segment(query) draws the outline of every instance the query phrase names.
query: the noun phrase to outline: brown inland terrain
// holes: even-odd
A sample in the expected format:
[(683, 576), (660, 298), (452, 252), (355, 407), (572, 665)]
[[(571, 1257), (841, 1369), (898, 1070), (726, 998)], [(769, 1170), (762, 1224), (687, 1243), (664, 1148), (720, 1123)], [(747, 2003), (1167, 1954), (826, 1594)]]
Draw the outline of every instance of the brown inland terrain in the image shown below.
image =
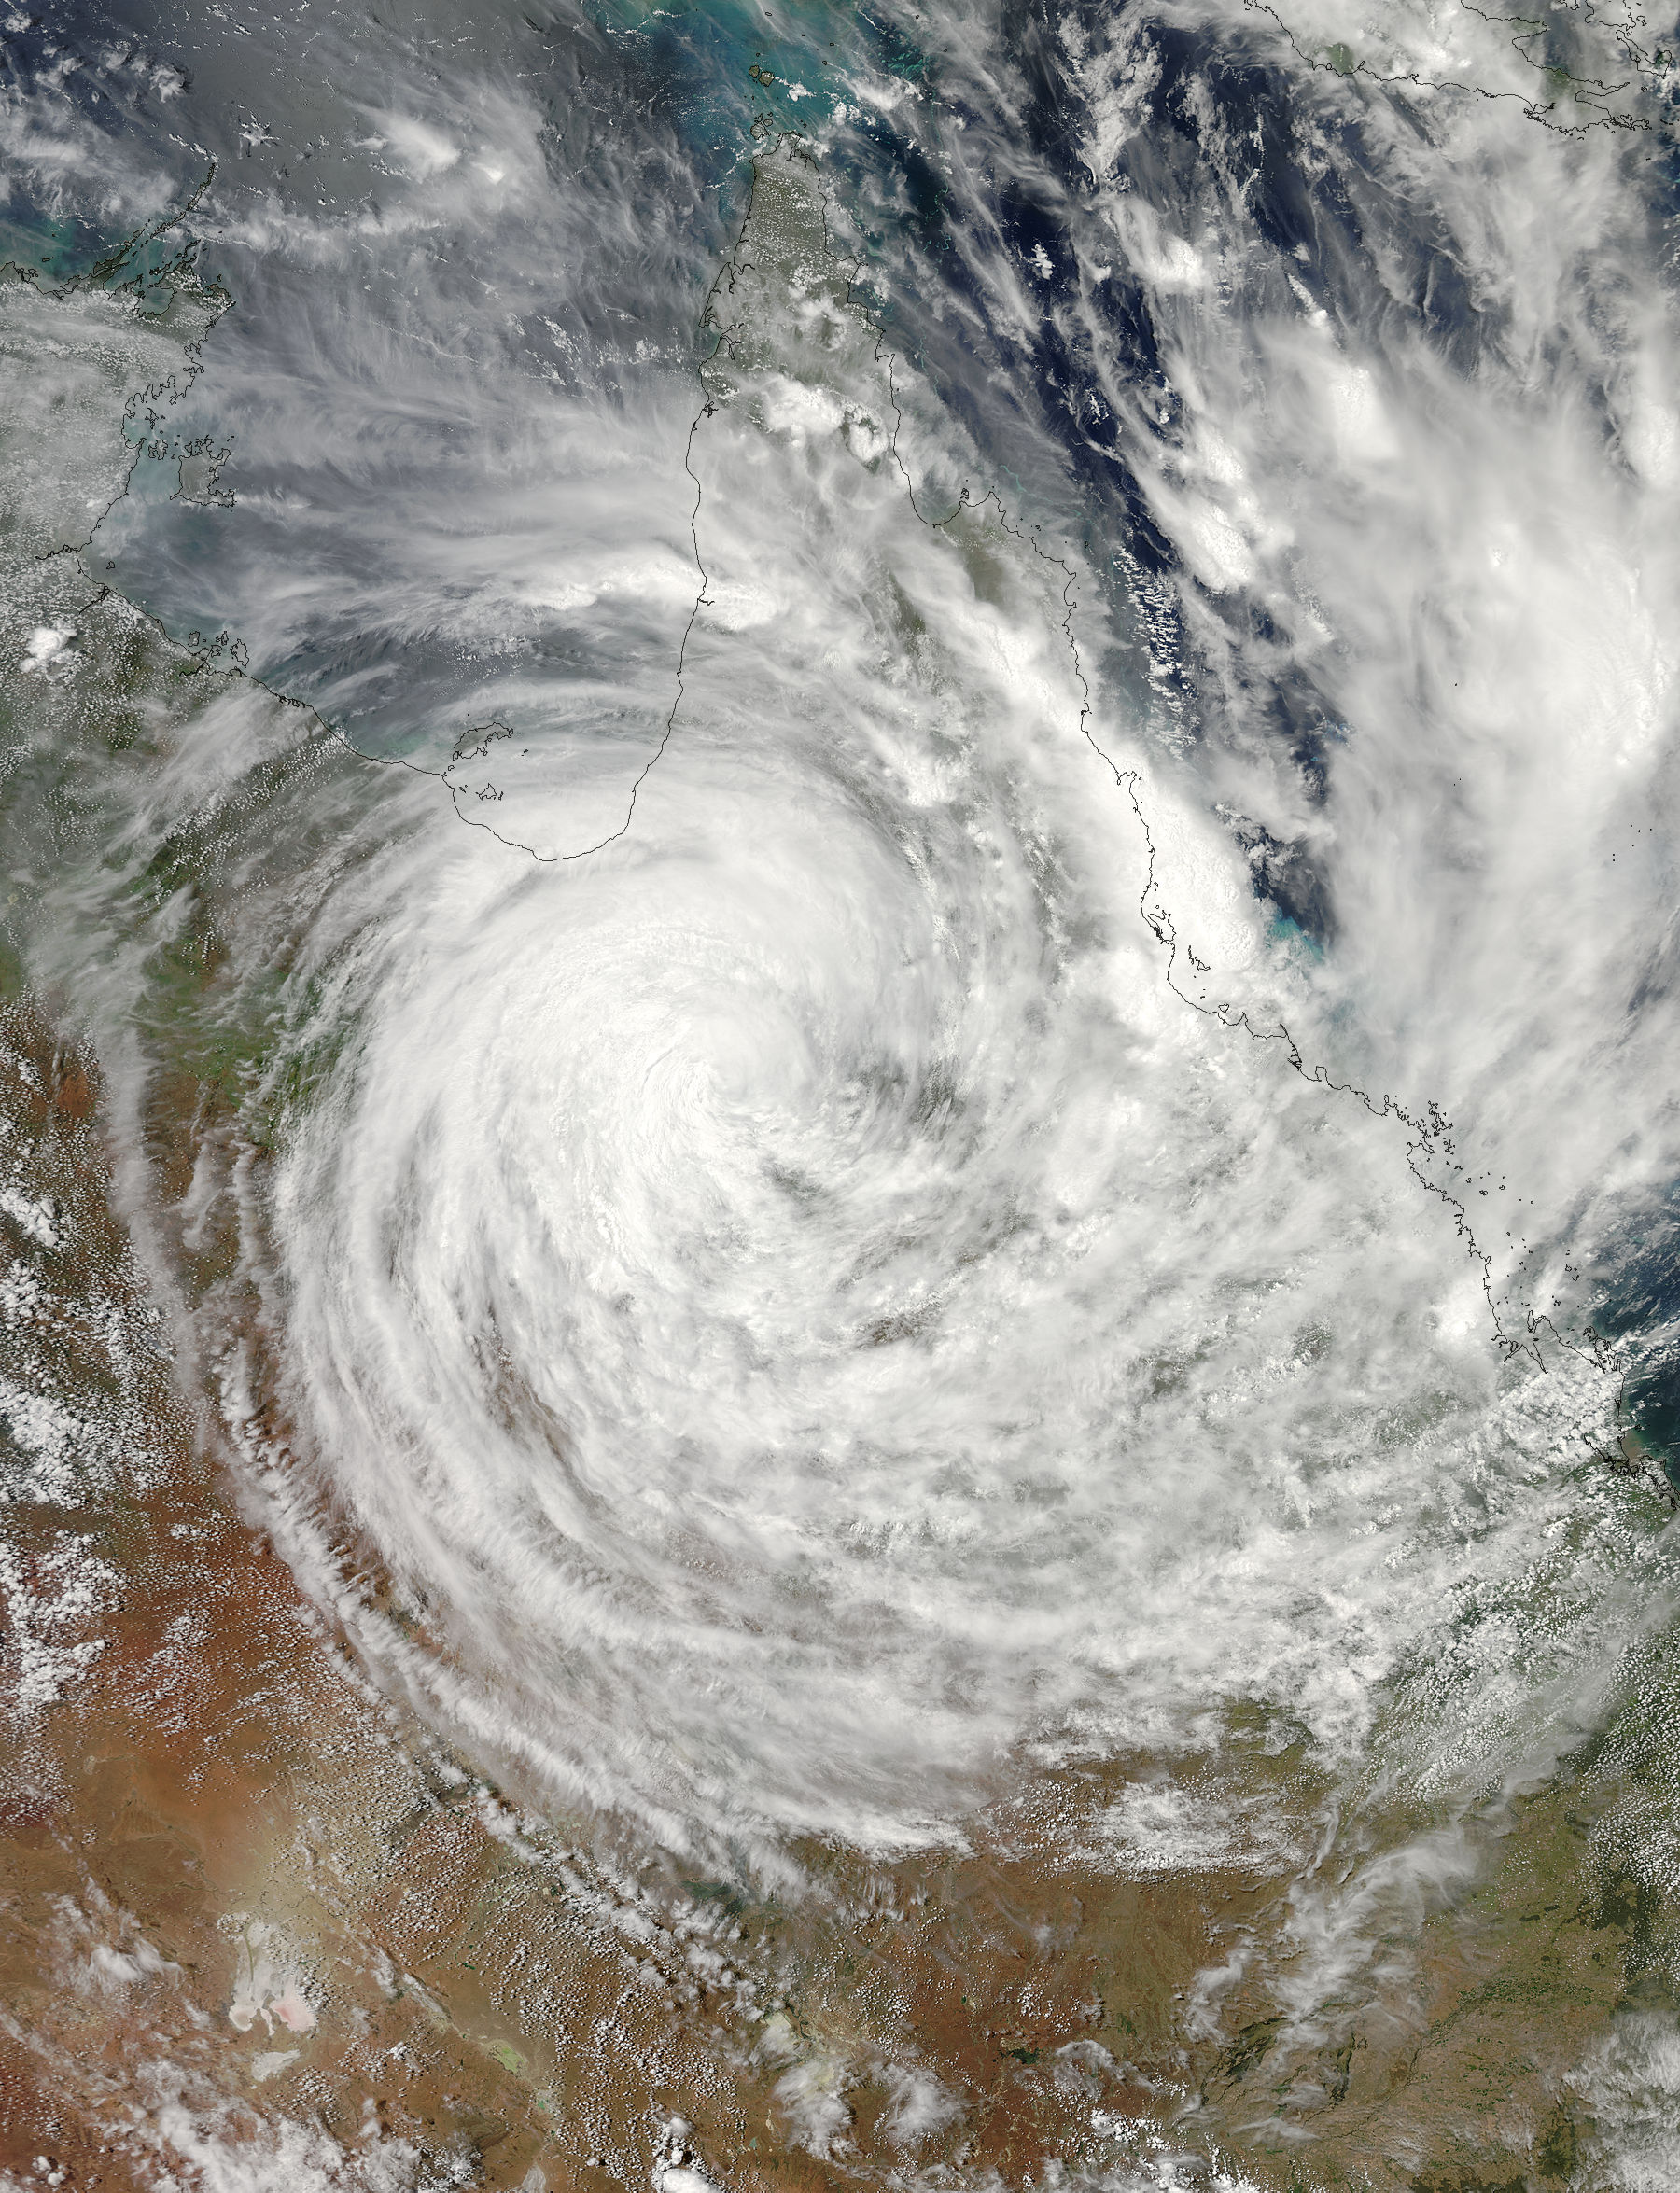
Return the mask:
[[(143, 1074), (100, 1071), (46, 916), (60, 865), (120, 816), (172, 762), (188, 716), (216, 709), (231, 771), (371, 773), (304, 714), (161, 633), (95, 581), (75, 546), (133, 458), (120, 425), (134, 392), (166, 441), (167, 383), (219, 308), (182, 268), (148, 296), (48, 295), (7, 284), (5, 636), (8, 946), (0, 1024), (0, 1280), (4, 1778), (0, 1782), (0, 2161), (14, 2183), (77, 2187), (836, 2187), (861, 2185), (1367, 2186), (1477, 2193), (1593, 2184), (1595, 2128), (1577, 2068), (1622, 2011), (1672, 2010), (1673, 1907), (1596, 1856), (1595, 1829), (1626, 1792), (1590, 1759), (1469, 1821), (1480, 1864), (1428, 1897), (1400, 1887), (1365, 1915), (1371, 1952), (1333, 2001), (1292, 1996), (1301, 1880), (1337, 1881), (1431, 1824), (1397, 1799), (1340, 1825), (1326, 1785), (1286, 1729), (1236, 1716), (1204, 1760), (1113, 1759), (1049, 1772), (1028, 1760), (947, 1848), (888, 1861), (821, 1844), (792, 1852), (802, 1889), (699, 1877), (616, 1823), (568, 1818), (454, 1752), (375, 1679), (277, 1553), (166, 1303), (219, 1296), (230, 1330), (245, 1319), (230, 1242), (191, 1215), (200, 1155), (228, 1139), (242, 1101), (241, 1061), (189, 1036), (225, 950), (207, 861), (177, 839), (120, 900), (125, 921), (171, 920), (143, 961), (175, 1021)], [(1169, 1873), (1134, 1864), (1117, 1823), (1137, 1791), (1256, 1828)], [(66, 632), (63, 672), (21, 667), (30, 631)], [(137, 1147), (161, 1222), (142, 1241), (128, 1174)]]
[[(1481, 1886), (1412, 1932), (1410, 1982), (1311, 2044), (1253, 1980), (1211, 1991), (1206, 1976), (1280, 1930), (1294, 1874), (1232, 1867), (1140, 1882), (1078, 1841), (1148, 1761), (1051, 1779), (970, 1828), (970, 1849), (881, 1865), (827, 1848), (804, 1851), (810, 1893), (780, 1902), (634, 1853), (623, 1837), (527, 1813), (438, 1745), (358, 1672), (191, 1433), (161, 1354), (132, 1385), (146, 1407), (149, 1481), (92, 1500), (13, 1501), (6, 1509), (9, 1744), (0, 1848), (0, 2158), (21, 2182), (109, 2187), (217, 2185), (216, 2151), (248, 2154), (265, 2184), (641, 2186), (688, 2167), (734, 2186), (841, 2186), (910, 2174), (933, 2184), (1048, 2182), (1183, 2158), (1183, 2184), (1211, 2183), (1207, 2158), (1223, 2151), (1257, 2186), (1371, 2184), (1447, 2189), (1570, 2183), (1581, 2141), (1566, 2091), (1571, 2066), (1633, 1983), (1654, 1915), (1579, 1885), (1582, 1818), (1554, 1796), (1501, 1823)], [(109, 1287), (133, 1268), (106, 1200), (95, 1077), (27, 1004), (7, 1009), (7, 1098), (27, 1145), (21, 1179)], [(1317, 1795), (1295, 1760), (1252, 1752), (1245, 1781), (1307, 1819)], [(111, 1380), (105, 1334), (60, 1327), (39, 1337), (87, 1390)], [(14, 1236), (14, 1263), (54, 1278), (52, 1245)], [(66, 1544), (94, 1585), (66, 1593)]]
[[(646, 2186), (684, 2169), (738, 2186), (1056, 2182), (1065, 2172), (1127, 2181), (1128, 2162), (1205, 2184), (1222, 2152), (1258, 2186), (1382, 2184), (1451, 2192), (1572, 2183), (1589, 2127), (1570, 2097), (1571, 2071), (1619, 2003), (1667, 1999), (1654, 1976), (1665, 1914), (1583, 1870), (1584, 1840), (1609, 1791), (1553, 1792), (1491, 1823), (1477, 1886), (1431, 1913), (1393, 1912), (1384, 1940), (1397, 1980), (1313, 2025), (1291, 2027), (1271, 1984), (1297, 1866), (1285, 1853), (1140, 1881), (1097, 1831), (1128, 1786), (1171, 1787), (1158, 1761), (1024, 1778), (1024, 1793), (968, 1824), (968, 1848), (884, 1864), (822, 1846), (801, 1851), (809, 1892), (777, 1900), (739, 1882), (695, 1879), (609, 1826), (540, 1816), (452, 1756), (366, 1678), (265, 1540), (178, 1394), (164, 1349), (113, 1362), (112, 1333), (147, 1329), (146, 1286), (110, 1208), (96, 1074), (20, 996), (4, 1024), (14, 1203), (2, 1217), (16, 1278), (34, 1275), (40, 1315), (15, 1327), (7, 1373), (64, 1392), (124, 1391), (144, 1464), (93, 1496), (62, 1484), (5, 1507), (8, 1744), (0, 1848), (0, 2158), (21, 2182), (104, 2187), (218, 2185), (217, 2155), (247, 2155), (261, 2185)], [(1299, 1758), (1233, 1728), (1221, 1800), (1310, 1830), (1322, 1795)], [(99, 1291), (119, 1314), (81, 1324), (49, 1307)], [(54, 1242), (15, 1216), (48, 1208)]]

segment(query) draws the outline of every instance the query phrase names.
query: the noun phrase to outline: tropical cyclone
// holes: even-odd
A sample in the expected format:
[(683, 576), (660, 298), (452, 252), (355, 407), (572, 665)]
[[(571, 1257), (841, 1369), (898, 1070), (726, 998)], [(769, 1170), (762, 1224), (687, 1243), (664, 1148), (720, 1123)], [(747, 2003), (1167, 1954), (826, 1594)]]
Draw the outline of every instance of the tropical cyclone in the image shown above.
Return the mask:
[[(1606, 1399), (1600, 1380), (1505, 1373), (1436, 1309), (1467, 1284), (1462, 1248), (1379, 1124), (1183, 1004), (1137, 912), (1149, 855), (1111, 772), (1085, 739), (1060, 571), (983, 504), (927, 524), (892, 454), (893, 398), (876, 337), (827, 247), (816, 168), (789, 142), (762, 156), (744, 240), (710, 308), (721, 334), (693, 447), (706, 587), (686, 642), (676, 733), (638, 794), (634, 829), (586, 861), (538, 865), (487, 835), (415, 820), (299, 890), (319, 909), (298, 936), (265, 1101), (278, 1126), (243, 1199), (248, 1264), (278, 1345), (259, 1384), (289, 1433), (270, 1449), (303, 1563), (378, 1557), (399, 1620), (344, 1600), (366, 1642), (470, 1739), (568, 1800), (640, 1817), (679, 1846), (749, 1842), (774, 1866), (789, 1835), (819, 1832), (880, 1849), (950, 1837), (1015, 1760), (1204, 1748), (1237, 1705), (1261, 1711), (1336, 1773), (1361, 1771), (1373, 1739), (1484, 1765), (1489, 1679), (1473, 1652), (1402, 1738), (1384, 1713), (1385, 1684), (1433, 1650), (1432, 1624), (1472, 1573), (1489, 1594), (1518, 1586)], [(527, 773), (498, 787), (496, 831), (525, 845), (562, 845), (574, 778), (533, 738)], [(1233, 956), (1260, 916), (1231, 900), (1202, 910)], [(1540, 1685), (1568, 1685), (1577, 1646), (1562, 1621)], [(1502, 1743), (1533, 1740), (1525, 1707), (1501, 1696)]]
[[(926, 2164), (1022, 2178), (1048, 2154), (1148, 2185), (1164, 2133), (1348, 2158), (1358, 2168), (1574, 2168), (1576, 2107), (1637, 2113), (1668, 2040), (1624, 2011), (1659, 1958), (1661, 1907), (1630, 1868), (1660, 1856), (1667, 1551), (1657, 1502), (1593, 1448), (1610, 1431), (1593, 1378), (1496, 1364), (1463, 1316), (1463, 1251), (1369, 1120), (1173, 998), (1136, 910), (1150, 874), (1127, 804), (1084, 745), (1057, 575), (985, 506), (929, 527), (891, 464), (892, 386), (823, 236), (817, 177), (788, 147), (762, 161), (752, 223), (721, 289), (699, 464), (707, 554), (680, 730), (610, 853), (546, 869), (454, 821), (433, 784), (363, 764), (300, 711), (178, 650), (54, 553), (122, 463), (120, 404), (171, 370), (168, 343), (112, 300), (19, 298), (14, 356), (100, 361), (57, 460), (41, 430), (12, 622), (17, 723), (7, 808), (31, 971), (76, 1001), (107, 1079), (11, 1014), (18, 1116), (83, 1123), (99, 1089), (126, 1209), (166, 1279), (189, 1393), (209, 1381), (299, 1572), (391, 1679), (566, 1824), (519, 1819), (336, 1677), (283, 1578), (199, 1485), (152, 1527), (170, 1560), (105, 1579), (142, 1602), (105, 1665), (39, 1593), (23, 1607), (73, 1669), (49, 1801), (139, 1909), (207, 1844), (226, 1908), (163, 1932), (97, 1900), (72, 1839), (29, 1863), (39, 1970), (73, 1974), (69, 1992), (29, 1985), (41, 2057), (100, 2114), (140, 2078), (161, 2106), (121, 2144), (211, 2166), (237, 2115), (214, 2083), (88, 2040), (124, 2025), (301, 2112), (335, 2079), (333, 2133), (276, 2129), (276, 2170), (424, 2180), (448, 2105), (501, 2155), (753, 2186), (758, 2130), (838, 2176)], [(46, 1270), (69, 1215), (21, 1165), (0, 1210)], [(357, 2116), (391, 2038), (428, 2061), (387, 2141)], [(217, 1717), (147, 1736), (158, 1670)], [(1193, 902), (1239, 961), (1257, 915), (1211, 891)], [(565, 782), (538, 768), (506, 800), (569, 829)], [(588, 1862), (623, 1823), (647, 1886)], [(664, 2078), (706, 2095), (699, 2130), (656, 2111)], [(210, 1798), (157, 1797), (177, 1739)], [(1160, 792), (1183, 875), (1207, 849)], [(87, 1379), (122, 1375), (121, 1303)], [(774, 1940), (790, 2007), (756, 2009)]]

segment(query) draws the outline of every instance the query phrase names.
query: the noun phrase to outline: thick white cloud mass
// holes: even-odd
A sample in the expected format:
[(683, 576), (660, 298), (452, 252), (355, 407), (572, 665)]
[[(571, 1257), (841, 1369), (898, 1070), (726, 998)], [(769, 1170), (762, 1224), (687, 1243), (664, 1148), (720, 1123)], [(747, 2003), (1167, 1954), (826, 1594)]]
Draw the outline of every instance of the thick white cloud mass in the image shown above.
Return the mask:
[[(1562, 1346), (1506, 1372), (1456, 1213), (1407, 1168), (1408, 1131), (1175, 996), (1142, 897), (1218, 956), (1257, 1014), (1315, 1005), (1273, 957), (1240, 864), (1108, 695), (1086, 701), (1062, 598), (1071, 576), (984, 507), (930, 525), (891, 454), (896, 412), (875, 333), (825, 258), (816, 170), (787, 145), (763, 156), (749, 233), (709, 310), (722, 335), (690, 450), (703, 581), (666, 751), (531, 702), (511, 675), (499, 731), (449, 773), (469, 832), (444, 804), (326, 894), (288, 982), (301, 1015), (274, 1072), (309, 1044), (332, 1064), (255, 1199), (253, 1238), (281, 1337), (281, 1393), (314, 1477), (393, 1566), (456, 1672), (455, 1710), (567, 1794), (643, 1811), (677, 1837), (797, 1828), (889, 1843), (942, 1832), (1022, 1740), (1170, 1748), (1204, 1739), (1226, 1700), (1258, 1700), (1345, 1763), (1368, 1736), (1383, 1680), (1455, 1611), (1457, 1592), (1524, 1576), (1546, 1542), (1557, 1481), (1607, 1425), (1607, 1382)], [(1461, 1673), (1462, 1711), (1497, 1711), (1503, 1742), (1536, 1740), (1496, 1663)]]

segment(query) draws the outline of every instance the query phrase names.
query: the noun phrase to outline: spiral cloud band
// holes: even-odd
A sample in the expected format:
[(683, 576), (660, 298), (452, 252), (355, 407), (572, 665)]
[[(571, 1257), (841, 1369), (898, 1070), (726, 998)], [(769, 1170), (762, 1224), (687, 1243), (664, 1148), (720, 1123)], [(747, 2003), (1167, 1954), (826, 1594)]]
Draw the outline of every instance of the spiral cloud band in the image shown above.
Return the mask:
[(1680, 43), (1598, 0), (1515, 19), (1457, 0), (1081, 0), (1051, 10), (418, 0), (399, 12), (182, 8), (166, 58), (143, 0), (68, 0), (64, 24), (3, 24), (0, 908), (0, 1571), (21, 1758), (3, 1839), (27, 1870), (37, 2062), (80, 2096), (88, 2172), (115, 2169), (114, 2095), (176, 2096), (119, 2136), (217, 2178), (242, 2109), (326, 2185), (648, 2183), (669, 2193), (805, 2181), (1137, 2187), (1264, 2182), (1665, 2186), (1680, 2181), (1673, 2014), (1680, 2000), (1680, 1149), (1675, 685)]
[[(985, 503), (927, 514), (897, 458), (898, 407), (878, 337), (826, 244), (816, 165), (791, 141), (761, 153), (749, 227), (707, 312), (720, 335), (690, 451), (702, 579), (668, 741), (581, 753), (567, 727), (509, 714), (450, 775), (457, 818), (433, 802), (406, 838), (339, 873), (289, 979), (300, 1011), (273, 1072), (312, 1083), (252, 1219), (279, 1329), (280, 1391), (306, 1468), (390, 1570), (412, 1627), (377, 1640), (495, 1749), (570, 1798), (647, 1818), (679, 1841), (819, 1832), (887, 1846), (945, 1834), (1017, 1752), (1200, 1746), (1242, 1699), (1350, 1760), (1369, 1732), (1373, 1693), (1431, 1628), (1466, 1572), (1520, 1572), (1545, 1525), (1533, 1492), (1605, 1407), (1603, 1379), (1525, 1377), (1548, 1397), (1492, 1419), (1487, 1304), (1453, 1211), (1409, 1170), (1396, 1124), (1184, 1000), (1140, 902), (1159, 898), (1153, 869), (1218, 871), (1165, 785), (1142, 793), (1085, 732), (1086, 683), (1067, 625), (1069, 572)], [(1257, 913), (1203, 888), (1199, 933), (1240, 969), (1260, 951)]]

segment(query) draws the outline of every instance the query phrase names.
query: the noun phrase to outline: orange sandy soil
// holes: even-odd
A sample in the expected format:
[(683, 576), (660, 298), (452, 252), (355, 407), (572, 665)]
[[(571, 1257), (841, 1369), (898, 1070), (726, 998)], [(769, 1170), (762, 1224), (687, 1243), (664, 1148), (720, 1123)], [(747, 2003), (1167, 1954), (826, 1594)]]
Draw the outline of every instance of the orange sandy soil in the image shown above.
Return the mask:
[[(802, 1900), (760, 1900), (624, 1854), (623, 1837), (576, 1822), (526, 1823), (368, 1682), (249, 1519), (161, 1368), (145, 1394), (155, 1481), (82, 1510), (15, 1502), (0, 1517), (25, 1573), (73, 1526), (121, 1576), (119, 1605), (88, 1618), (103, 1649), (51, 1704), (11, 1715), (0, 1796), (0, 2161), (25, 2182), (108, 2188), (201, 2185), (194, 2139), (294, 2156), (295, 2183), (361, 2183), (351, 2158), (407, 2141), (414, 2171), (491, 2187), (651, 2186), (661, 2162), (691, 2160), (730, 2187), (819, 2187), (915, 2176), (927, 2185), (1055, 2183), (1150, 2155), (1225, 2153), (1262, 2186), (1371, 2184), (1457, 2193), (1564, 2184), (1580, 2145), (1563, 2081), (1626, 1991), (1652, 1916), (1581, 1888), (1584, 1811), (1547, 1798), (1502, 1825), (1481, 1887), (1398, 1946), (1409, 1978), (1293, 2046), (1259, 1976), (1226, 1990), (1205, 2032), (1186, 2016), (1196, 1975), (1279, 1933), (1289, 1881), (1224, 1873), (1136, 1883), (1076, 1846), (1126, 1780), (1123, 1767), (1046, 1779), (973, 1826), (968, 1850), (881, 1865), (827, 1848), (800, 1851), (817, 1887)], [(7, 1009), (28, 1176), (71, 1216), (77, 1252), (119, 1271), (126, 1245), (109, 1208), (94, 1084), (21, 1004)], [(932, 2075), (952, 2107), (914, 2139), (894, 2109), (908, 2066)], [(1316, 1795), (1295, 1762), (1253, 1758), (1248, 1770), (1303, 1815)], [(20, 1620), (8, 1619), (0, 1678), (19, 1677)], [(13, 1256), (46, 1255), (11, 1229)]]

